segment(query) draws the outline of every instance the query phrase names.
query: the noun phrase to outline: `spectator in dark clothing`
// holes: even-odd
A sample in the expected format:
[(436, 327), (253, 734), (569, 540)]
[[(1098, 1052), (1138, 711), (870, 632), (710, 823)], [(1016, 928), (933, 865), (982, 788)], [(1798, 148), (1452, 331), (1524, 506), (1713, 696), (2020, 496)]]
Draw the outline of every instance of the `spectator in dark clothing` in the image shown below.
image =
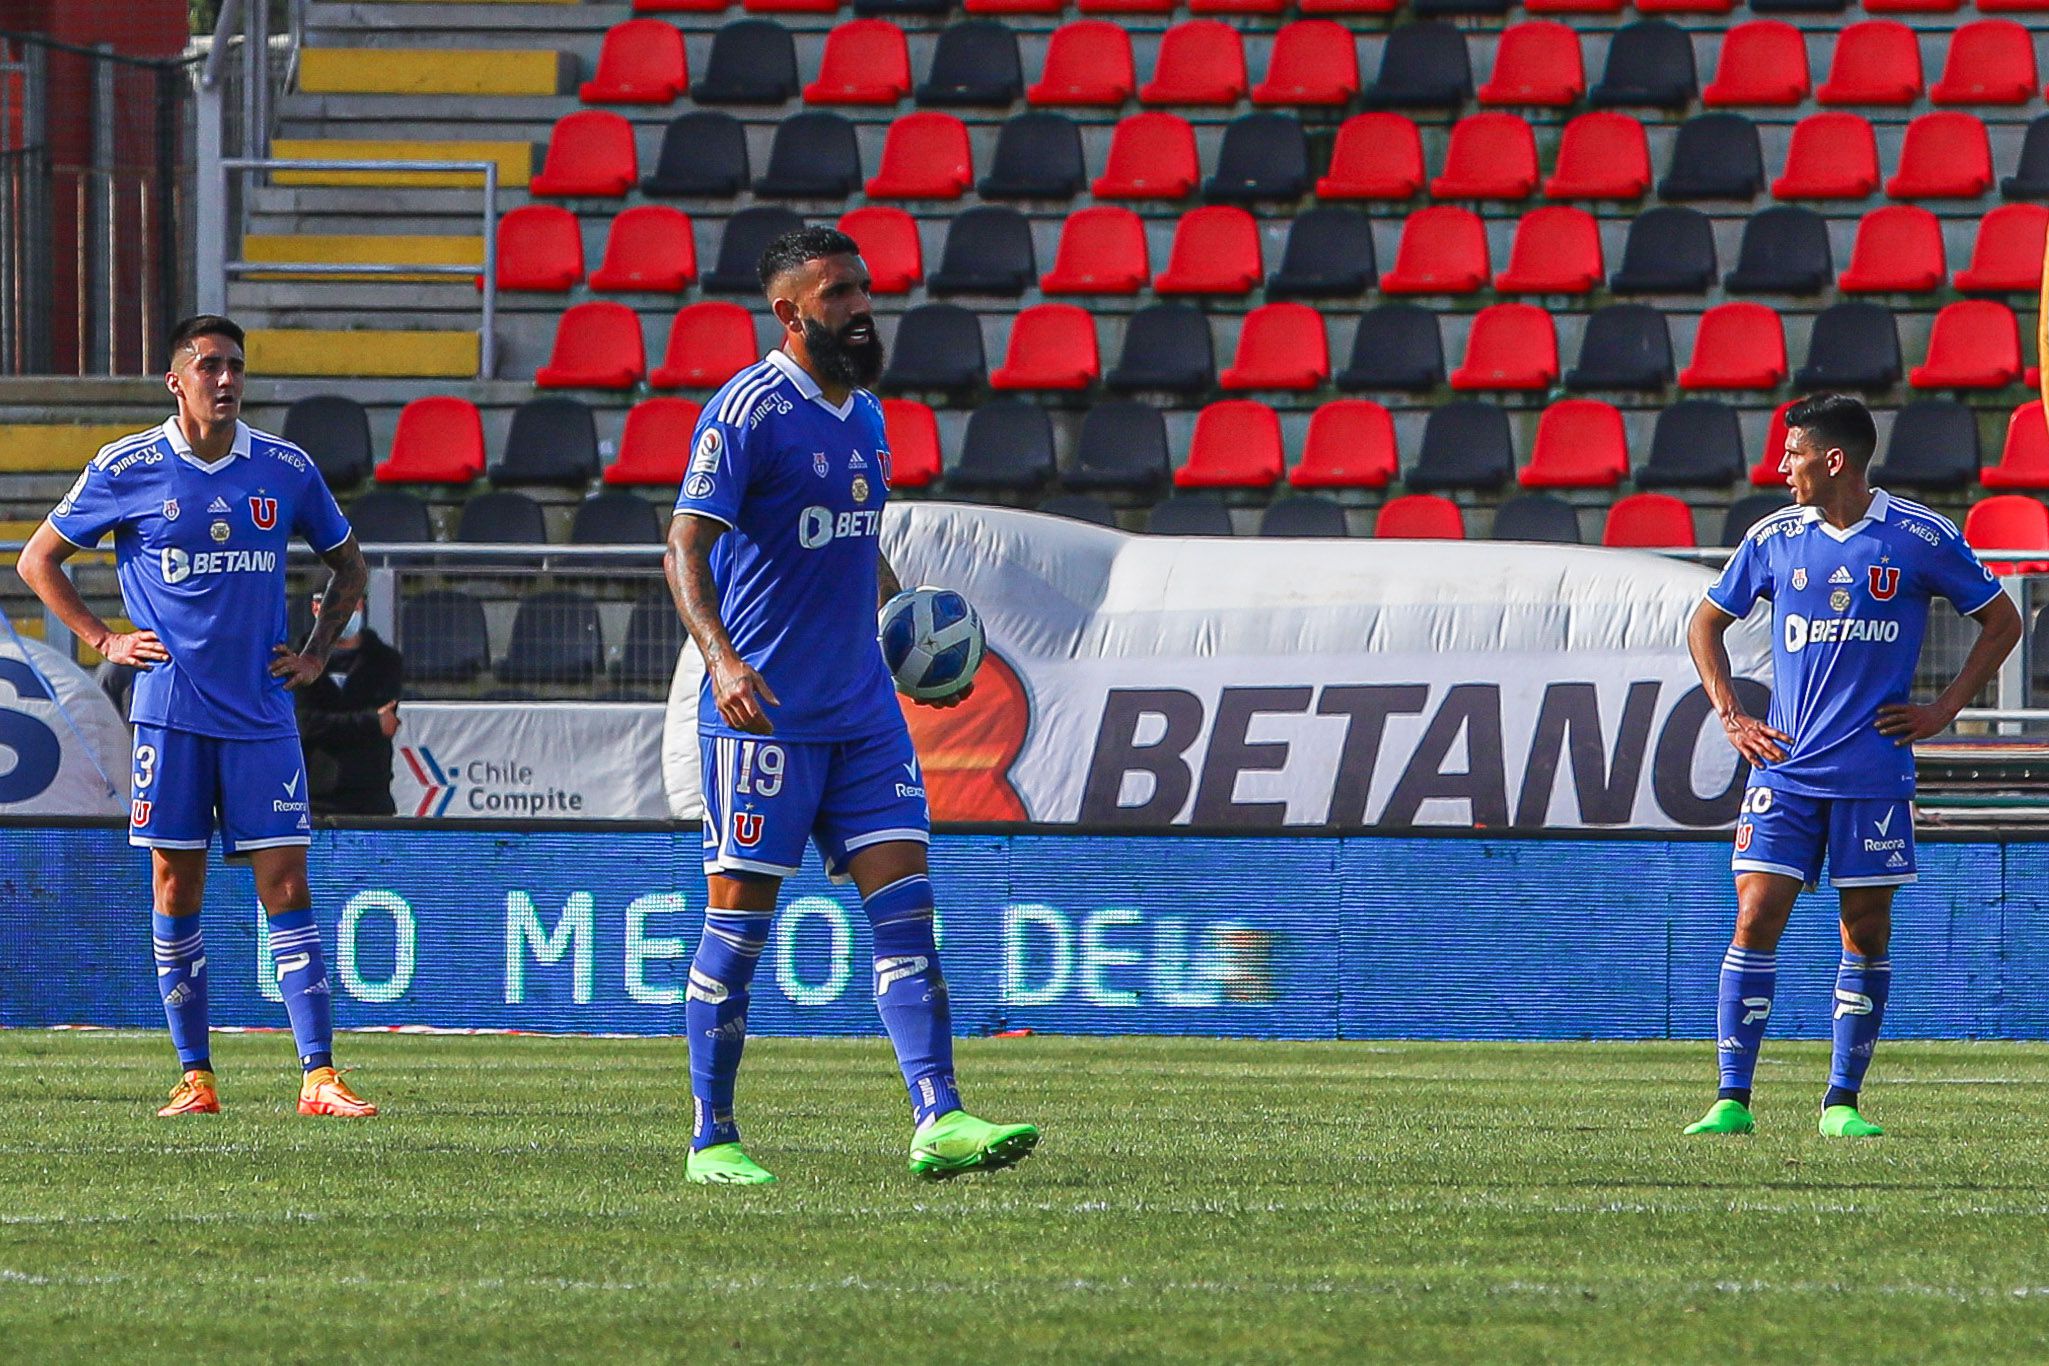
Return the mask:
[[(360, 604), (338, 639), (320, 678), (294, 693), (313, 815), (392, 815), (393, 738), (401, 725), (397, 712), (402, 689), (402, 656), (363, 625)], [(320, 600), (316, 594), (312, 603), (317, 616)]]

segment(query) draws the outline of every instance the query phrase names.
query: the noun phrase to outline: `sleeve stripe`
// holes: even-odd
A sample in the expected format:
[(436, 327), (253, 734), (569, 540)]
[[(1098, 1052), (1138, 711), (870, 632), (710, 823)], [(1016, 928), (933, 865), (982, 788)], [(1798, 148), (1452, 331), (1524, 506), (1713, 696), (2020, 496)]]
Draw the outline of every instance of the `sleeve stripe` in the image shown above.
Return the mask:
[(689, 515), (717, 522), (731, 530), (737, 530), (736, 524), (724, 517), (702, 508), (678, 506), (672, 513), (672, 523), (675, 517)]
[(56, 525), (54, 519), (46, 518), (44, 524), (50, 526), (52, 530), (69, 544), (80, 550), (93, 550), (97, 544), (97, 540), (91, 545), (77, 541), (65, 534), (63, 530)]
[(736, 425), (743, 420), (749, 408), (781, 379), (780, 372), (766, 362), (759, 362), (750, 373), (744, 373), (735, 383), (720, 406), (715, 420), (725, 425)]

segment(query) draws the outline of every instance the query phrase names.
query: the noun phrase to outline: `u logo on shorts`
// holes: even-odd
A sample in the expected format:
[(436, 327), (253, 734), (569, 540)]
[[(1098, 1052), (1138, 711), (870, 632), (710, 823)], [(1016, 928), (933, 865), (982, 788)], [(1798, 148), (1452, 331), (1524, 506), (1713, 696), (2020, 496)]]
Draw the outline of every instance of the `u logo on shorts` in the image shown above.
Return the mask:
[(760, 843), (763, 827), (763, 816), (757, 813), (735, 812), (732, 819), (734, 840), (738, 846), (752, 848)]

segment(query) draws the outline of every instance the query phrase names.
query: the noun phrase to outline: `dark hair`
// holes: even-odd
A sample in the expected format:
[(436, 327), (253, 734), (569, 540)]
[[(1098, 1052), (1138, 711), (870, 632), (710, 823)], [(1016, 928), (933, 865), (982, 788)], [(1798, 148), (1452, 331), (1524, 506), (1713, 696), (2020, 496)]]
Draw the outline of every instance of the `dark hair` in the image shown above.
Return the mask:
[(245, 332), (239, 325), (223, 315), (200, 314), (182, 320), (174, 326), (169, 340), (167, 353), (174, 368), (179, 351), (200, 336), (221, 336), (231, 340), (239, 347), (245, 346)]
[(1803, 430), (1806, 443), (1818, 450), (1841, 448), (1850, 463), (1861, 472), (1868, 468), (1876, 448), (1876, 432), (1873, 418), (1864, 403), (1854, 396), (1840, 393), (1823, 393), (1803, 398), (1789, 408), (1784, 417), (1786, 428)]
[(807, 262), (821, 257), (845, 254), (858, 255), (861, 249), (851, 237), (835, 228), (822, 226), (810, 226), (789, 231), (775, 238), (764, 251), (759, 261), (759, 277), (764, 290), (768, 290), (781, 275), (800, 268)]

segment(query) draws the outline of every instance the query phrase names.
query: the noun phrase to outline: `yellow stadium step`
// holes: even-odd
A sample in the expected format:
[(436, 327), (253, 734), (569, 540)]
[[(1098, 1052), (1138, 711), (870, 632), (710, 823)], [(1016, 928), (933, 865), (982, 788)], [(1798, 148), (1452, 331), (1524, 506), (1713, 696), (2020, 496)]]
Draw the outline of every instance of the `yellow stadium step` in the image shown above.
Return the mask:
[(25, 542), (40, 525), (40, 520), (5, 519), (0, 521), (0, 543), (13, 542)]
[[(405, 235), (250, 235), (244, 238), (243, 259), (252, 262), (402, 266), (411, 265), (457, 265), (482, 269), (484, 245), (481, 237)], [(382, 274), (374, 276), (342, 277), (361, 281), (443, 283), (460, 282), (461, 277), (431, 274)], [(331, 280), (338, 277), (267, 271), (249, 273), (242, 278), (261, 280)]]
[(156, 425), (139, 420), (115, 424), (0, 424), (0, 473), (66, 473), (81, 470), (103, 446)]
[(300, 54), (299, 82), (301, 91), (310, 94), (375, 94), (455, 96), (552, 96), (569, 92), (573, 69), (569, 55), (549, 50), (403, 50), (372, 48), (306, 48)]
[[(501, 187), (525, 188), (533, 172), (533, 145), (527, 142), (312, 139), (274, 139), (271, 145), (273, 157), (283, 160), (497, 162)], [(482, 174), (472, 172), (386, 171), (279, 171), (272, 176), (280, 185), (366, 185), (396, 187), (458, 187), (481, 186)]]
[(479, 367), (480, 339), (476, 332), (436, 331), (373, 331), (258, 329), (248, 332), (246, 351), (251, 376), (390, 377), (474, 378)]

